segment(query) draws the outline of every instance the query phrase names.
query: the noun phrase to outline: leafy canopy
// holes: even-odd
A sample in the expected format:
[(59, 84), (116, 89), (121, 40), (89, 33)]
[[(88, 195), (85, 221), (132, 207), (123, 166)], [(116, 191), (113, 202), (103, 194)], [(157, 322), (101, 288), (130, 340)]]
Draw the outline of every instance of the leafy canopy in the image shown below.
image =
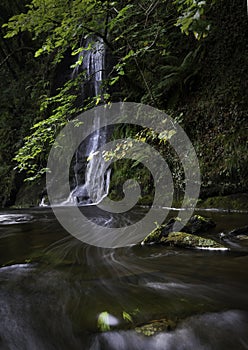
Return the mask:
[[(79, 92), (79, 80), (83, 81), (84, 77), (74, 80), (70, 78), (54, 93), (41, 96), (41, 100), (39, 115), (40, 120), (36, 121), (31, 134), (25, 138), (23, 147), (19, 151), (15, 158), (18, 164), (18, 168), (30, 174), (30, 180), (44, 173), (46, 156), (60, 128), (64, 126), (68, 120), (84, 109), (92, 107), (103, 99), (107, 102), (115, 99), (117, 90), (117, 98), (134, 100), (151, 104), (160, 107), (164, 107), (163, 102), (168, 100), (168, 93), (173, 87), (184, 86), (196, 74), (197, 70), (191, 71), (190, 67), (194, 65), (198, 52), (185, 53), (181, 60), (177, 58), (177, 64), (171, 54), (181, 32), (199, 39), (204, 38), (210, 30), (210, 24), (206, 18), (205, 13), (215, 1), (183, 0), (131, 0), (113, 1), (81, 0), (31, 0), (26, 6), (26, 11), (15, 15), (3, 26), (6, 31), (5, 38), (10, 38), (17, 35), (21, 32), (30, 32), (33, 40), (41, 44), (35, 53), (35, 57), (46, 55), (55, 74), (57, 68), (68, 52), (73, 56), (77, 56), (83, 49), (91, 49), (85, 46), (87, 37), (101, 38), (114, 58), (113, 66), (105, 78), (105, 93), (103, 97), (96, 96), (91, 100), (80, 105), (76, 105), (77, 96)], [(82, 59), (75, 60), (72, 69), (82, 64)], [(44, 79), (52, 79), (45, 76)], [(117, 88), (117, 82), (121, 83)]]

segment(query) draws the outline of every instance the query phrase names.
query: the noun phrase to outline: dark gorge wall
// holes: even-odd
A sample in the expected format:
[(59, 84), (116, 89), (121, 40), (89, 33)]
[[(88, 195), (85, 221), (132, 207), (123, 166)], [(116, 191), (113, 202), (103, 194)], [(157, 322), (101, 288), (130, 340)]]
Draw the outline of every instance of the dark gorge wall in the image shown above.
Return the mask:
[[(247, 4), (245, 0), (234, 1), (230, 0), (219, 0), (207, 15), (211, 23), (211, 30), (209, 36), (197, 42), (192, 35), (182, 37), (177, 34), (171, 51), (181, 63), (189, 52), (197, 52), (196, 58), (182, 75), (181, 82), (176, 81), (172, 88), (162, 91), (155, 88), (163, 81), (167, 83), (164, 74), (165, 68), (161, 63), (159, 76), (154, 75), (153, 80), (147, 81), (152, 88), (159, 107), (178, 119), (190, 138), (196, 150), (200, 165), (202, 179), (201, 198), (212, 196), (248, 192), (248, 163), (247, 156), (248, 114), (248, 25)], [(150, 190), (150, 175), (142, 168), (135, 176), (130, 164), (122, 164), (123, 170), (117, 165), (112, 180), (112, 187), (113, 197), (118, 196), (117, 191), (124, 178), (136, 177), (137, 181), (143, 181), (143, 189), (145, 187), (144, 204), (151, 202), (151, 195), (146, 195)], [(160, 151), (166, 155), (167, 150), (160, 145), (154, 144)], [(175, 67), (174, 77), (181, 67)], [(157, 62), (153, 62), (155, 67)]]
[(184, 99), (178, 108), (184, 114), (185, 126), (194, 143), (200, 161), (203, 184), (202, 189), (202, 196), (240, 192), (248, 191), (248, 173), (247, 150), (248, 121), (248, 25), (247, 4), (246, 0), (232, 1), (234, 0), (218, 1), (211, 14), (213, 30), (208, 38), (203, 43), (204, 54), (201, 63), (201, 67), (194, 90)]

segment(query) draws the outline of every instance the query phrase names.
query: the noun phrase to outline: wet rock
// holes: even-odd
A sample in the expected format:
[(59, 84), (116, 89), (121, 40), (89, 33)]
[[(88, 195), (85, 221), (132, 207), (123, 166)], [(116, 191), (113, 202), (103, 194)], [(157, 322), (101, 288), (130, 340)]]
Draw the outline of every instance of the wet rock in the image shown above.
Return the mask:
[(228, 232), (227, 236), (232, 237), (237, 237), (247, 235), (248, 237), (248, 226), (244, 226), (240, 228), (237, 228), (229, 232)]
[(211, 249), (221, 250), (225, 250), (229, 249), (227, 248), (223, 245), (211, 239), (198, 236), (183, 232), (170, 232), (167, 237), (163, 237), (160, 242), (167, 245), (174, 246), (184, 248), (192, 248)]
[(167, 224), (160, 225), (155, 228), (150, 234), (148, 234), (142, 242), (141, 244), (148, 244), (161, 243), (161, 239), (168, 236), (169, 232), (172, 232), (174, 223), (175, 223), (176, 219), (177, 218), (171, 218), (168, 222)]
[(164, 318), (163, 319), (150, 321), (151, 322), (135, 327), (135, 331), (146, 336), (152, 336), (160, 332), (170, 331), (175, 329), (176, 327), (176, 322), (172, 320)]
[(248, 240), (248, 226), (242, 226), (244, 227), (236, 228), (228, 232), (224, 233), (220, 233), (219, 236), (223, 241), (227, 241), (228, 242), (229, 240), (234, 242)]
[(200, 232), (202, 233), (207, 231), (212, 228), (216, 226), (215, 222), (209, 218), (204, 217), (199, 215), (193, 215), (188, 222), (181, 231), (192, 234), (196, 234)]
[[(183, 232), (191, 234), (196, 234), (205, 232), (211, 228), (215, 227), (216, 224), (211, 219), (198, 215), (193, 215), (187, 223), (182, 230)], [(155, 244), (163, 242), (163, 238), (167, 237), (170, 232), (173, 232), (173, 228), (174, 224), (178, 218), (171, 218), (168, 222), (167, 224), (159, 225), (149, 234), (144, 239), (141, 244)]]
[(238, 238), (240, 240), (248, 240), (248, 236), (246, 235), (239, 235), (235, 237)]
[(157, 227), (142, 241), (141, 245), (150, 244), (163, 244), (163, 245), (179, 247), (184, 248), (194, 248), (209, 249), (213, 249), (226, 250), (227, 248), (221, 244), (211, 239), (202, 237), (198, 235), (191, 234), (186, 232), (168, 232), (173, 226), (173, 222), (171, 221), (170, 225), (162, 225)]

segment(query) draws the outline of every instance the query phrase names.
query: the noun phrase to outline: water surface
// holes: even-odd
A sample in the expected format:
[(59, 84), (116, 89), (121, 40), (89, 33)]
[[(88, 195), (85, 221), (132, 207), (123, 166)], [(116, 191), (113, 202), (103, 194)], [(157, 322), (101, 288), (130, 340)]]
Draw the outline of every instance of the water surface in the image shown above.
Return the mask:
[[(157, 246), (135, 246), (117, 249), (103, 249), (87, 245), (77, 240), (64, 231), (53, 215), (49, 208), (26, 209), (2, 211), (0, 217), (0, 349), (23, 350), (46, 349), (111, 349), (152, 349), (248, 349), (248, 240), (230, 239), (224, 243), (231, 249), (226, 252), (215, 252)], [(248, 224), (247, 213), (204, 212), (204, 215), (216, 220), (217, 226), (207, 235), (217, 240), (221, 239), (219, 234)], [(170, 330), (161, 331), (149, 337), (136, 331), (143, 325), (164, 319), (173, 321), (176, 327)], [(86, 209), (88, 217), (100, 223), (111, 220), (116, 223), (117, 218), (101, 217), (95, 207)], [(101, 332), (98, 326), (98, 317), (103, 312), (108, 312), (110, 331)], [(145, 213), (145, 209), (136, 208), (134, 212), (120, 218), (123, 223), (136, 221)], [(123, 312), (132, 317), (129, 321), (123, 317)]]

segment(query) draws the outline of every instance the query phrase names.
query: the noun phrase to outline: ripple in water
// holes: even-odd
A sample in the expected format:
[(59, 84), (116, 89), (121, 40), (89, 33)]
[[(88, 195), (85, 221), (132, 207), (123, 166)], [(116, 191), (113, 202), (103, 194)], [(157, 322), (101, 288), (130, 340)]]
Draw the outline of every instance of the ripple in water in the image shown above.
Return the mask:
[(33, 220), (33, 216), (28, 214), (0, 214), (0, 225), (5, 225), (16, 224), (29, 222)]

